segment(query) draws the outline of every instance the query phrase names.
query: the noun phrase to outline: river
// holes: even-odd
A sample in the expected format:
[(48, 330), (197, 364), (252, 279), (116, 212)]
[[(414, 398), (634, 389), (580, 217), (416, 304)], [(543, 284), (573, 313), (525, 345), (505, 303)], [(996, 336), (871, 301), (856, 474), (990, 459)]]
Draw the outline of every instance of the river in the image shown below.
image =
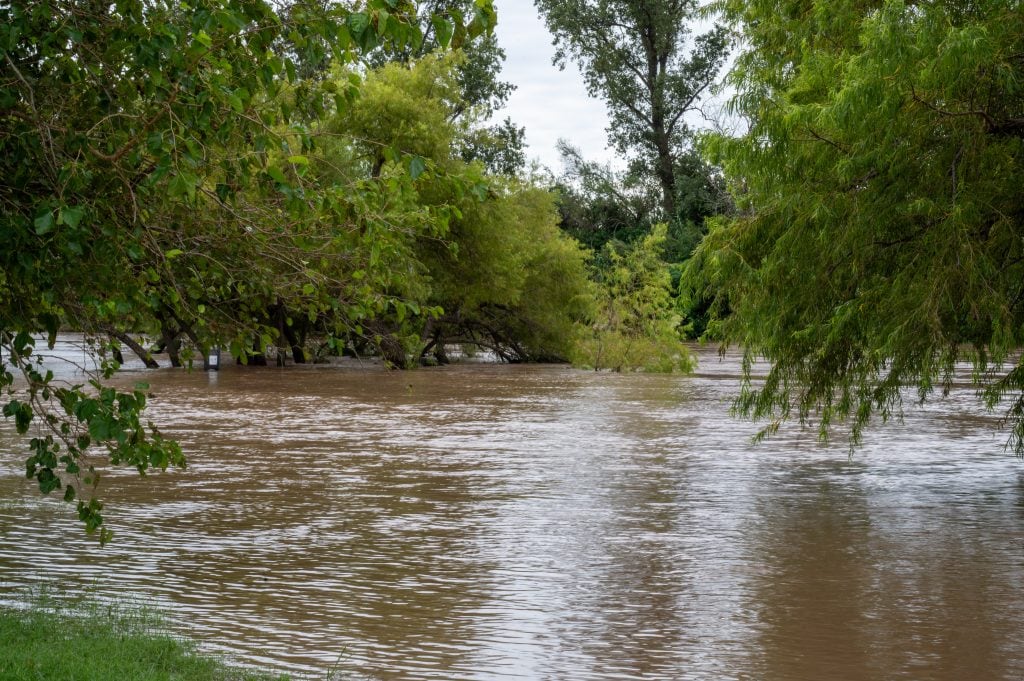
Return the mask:
[(146, 380), (152, 384), (150, 418), (183, 443), (191, 461), (188, 470), (140, 478), (130, 470), (108, 476), (102, 487), (114, 542), (102, 550), (85, 537), (68, 506), (40, 498), (22, 478), (22, 458), (9, 424), (0, 425), (0, 598), (12, 599), (40, 581), (88, 589), (100, 597), (133, 596), (156, 602), (189, 635), (236, 660), (320, 679), (330, 667), (343, 679), (402, 680), (597, 679), (801, 681), (1024, 679), (1024, 464), (1003, 448), (1005, 437), (964, 380), (949, 398), (909, 409), (904, 422), (876, 427), (851, 457), (843, 441), (820, 445), (814, 431), (792, 426), (762, 445), (749, 444), (757, 425), (730, 417), (727, 407), (739, 384), (739, 359), (702, 348), (695, 376), (590, 373), (564, 367), (468, 364), (400, 373), (365, 367), (242, 368), (227, 366), (219, 372), (129, 371), (123, 381)]

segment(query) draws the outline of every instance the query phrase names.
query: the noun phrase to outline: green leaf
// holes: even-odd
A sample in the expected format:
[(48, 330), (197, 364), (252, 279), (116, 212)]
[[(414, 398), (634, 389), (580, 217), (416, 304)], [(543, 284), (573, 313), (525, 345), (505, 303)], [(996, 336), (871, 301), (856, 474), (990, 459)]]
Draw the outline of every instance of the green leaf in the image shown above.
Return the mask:
[(306, 156), (298, 155), (293, 155), (288, 158), (288, 161), (293, 164), (307, 166), (309, 165), (309, 160)]
[(168, 193), (171, 198), (178, 198), (186, 195), (191, 201), (195, 196), (196, 185), (199, 179), (194, 175), (187, 172), (181, 172), (173, 177), (168, 184)]
[(170, 249), (164, 253), (166, 259), (171, 260), (183, 254), (183, 251), (180, 249)]
[(66, 207), (61, 208), (58, 219), (58, 224), (65, 224), (73, 229), (77, 227), (85, 213), (84, 209), (79, 207), (64, 206)]
[(268, 166), (266, 170), (267, 174), (276, 182), (282, 184), (287, 184), (288, 182), (286, 177), (279, 167), (278, 169), (276, 166)]
[(42, 236), (52, 231), (56, 225), (52, 211), (48, 211), (35, 219), (34, 224), (36, 234)]
[(454, 31), (453, 23), (439, 16), (434, 16), (431, 20), (438, 43), (443, 48), (447, 48), (451, 42)]
[(348, 16), (346, 22), (354, 37), (358, 40), (367, 29), (370, 22), (369, 16), (361, 12), (353, 13)]
[(409, 172), (412, 179), (416, 180), (422, 175), (426, 168), (426, 162), (421, 156), (414, 156), (410, 159), (409, 168)]

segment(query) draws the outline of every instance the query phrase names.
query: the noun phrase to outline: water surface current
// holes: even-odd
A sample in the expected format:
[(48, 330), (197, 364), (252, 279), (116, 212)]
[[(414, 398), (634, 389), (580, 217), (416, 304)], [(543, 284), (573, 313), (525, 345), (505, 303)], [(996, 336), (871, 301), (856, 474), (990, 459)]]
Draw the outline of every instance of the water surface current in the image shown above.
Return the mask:
[(189, 470), (140, 478), (130, 470), (108, 476), (101, 485), (114, 542), (102, 550), (85, 537), (68, 506), (40, 499), (22, 476), (24, 454), (8, 423), (0, 428), (0, 599), (9, 599), (42, 582), (88, 588), (101, 597), (136, 596), (156, 602), (182, 631), (237, 661), (321, 679), (330, 667), (343, 679), (559, 680), (1012, 680), (1024, 677), (1024, 465), (1005, 449), (997, 418), (980, 409), (965, 378), (949, 398), (909, 409), (904, 421), (874, 428), (851, 457), (843, 439), (820, 445), (813, 429), (787, 428), (763, 445), (749, 444), (757, 425), (731, 417), (727, 408), (739, 385), (739, 359), (707, 349), (693, 377), (596, 373), (555, 366), (462, 365), (398, 373), (367, 367), (224, 368), (218, 374), (169, 370), (127, 372), (123, 381), (147, 380), (153, 387), (149, 417), (186, 447)]

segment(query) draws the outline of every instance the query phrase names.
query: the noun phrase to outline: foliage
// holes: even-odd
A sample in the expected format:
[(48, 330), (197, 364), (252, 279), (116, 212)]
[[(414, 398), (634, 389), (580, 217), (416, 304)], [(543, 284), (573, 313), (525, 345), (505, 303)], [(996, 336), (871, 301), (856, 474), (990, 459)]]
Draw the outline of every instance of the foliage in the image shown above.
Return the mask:
[(562, 229), (598, 254), (603, 253), (605, 245), (611, 241), (627, 244), (633, 243), (647, 234), (658, 210), (659, 198), (651, 186), (632, 176), (616, 172), (613, 168), (585, 160), (578, 149), (561, 140), (559, 147), (564, 169), (557, 186)]
[(433, 299), (446, 313), (431, 323), (426, 333), (434, 349), (446, 343), (472, 344), (492, 350), (505, 361), (568, 361), (577, 335), (577, 324), (589, 316), (593, 296), (587, 278), (586, 255), (576, 242), (559, 232), (553, 198), (548, 191), (517, 181), (491, 182), (495, 193), (484, 202), (465, 205), (460, 219), (453, 223), (452, 248), (440, 249), (426, 243), (433, 282)]
[[(516, 86), (498, 78), (506, 55), (493, 34), (485, 34), (470, 42), (466, 42), (467, 32), (450, 32), (438, 17), (453, 17), (456, 26), (467, 17), (480, 13), (473, 0), (425, 0), (419, 4), (418, 19), (424, 37), (419, 43), (398, 45), (388, 40), (371, 57), (371, 63), (378, 67), (391, 62), (410, 64), (435, 51), (451, 46), (456, 47), (465, 57), (457, 63), (455, 78), (460, 92), (457, 105), (450, 115), (456, 118), (465, 116), (479, 122), (490, 119), (495, 112), (504, 106)], [(485, 126), (479, 125), (457, 142), (465, 161), (480, 160), (491, 173), (515, 176), (525, 169), (525, 130), (506, 118), (502, 123)], [(484, 22), (493, 22), (494, 15), (483, 13)]]
[(597, 312), (588, 332), (579, 345), (575, 361), (579, 365), (618, 371), (633, 368), (659, 372), (690, 371), (693, 362), (682, 343), (682, 318), (677, 312), (671, 293), (671, 279), (668, 269), (661, 258), (661, 250), (666, 240), (667, 226), (662, 223), (655, 226), (652, 232), (622, 253), (611, 243), (605, 249), (610, 266), (603, 270)]
[[(833, 420), (851, 417), (854, 444), (873, 415), (886, 419), (899, 415), (907, 386), (915, 386), (919, 400), (952, 387), (957, 360), (974, 362), (973, 380), (991, 406), (1010, 395), (1011, 446), (1024, 453), (1024, 367), (1014, 358), (1023, 341), (1024, 209), (1020, 188), (1024, 179), (1024, 18), (1018, 3), (1001, 0), (923, 3), (800, 0), (795, 2), (725, 0), (719, 4), (743, 36), (746, 52), (739, 57), (732, 81), (738, 91), (733, 108), (747, 119), (750, 129), (739, 138), (715, 137), (706, 146), (714, 161), (722, 162), (739, 204), (740, 216), (717, 224), (699, 249), (690, 272), (698, 285), (734, 312), (716, 324), (726, 340), (744, 345), (748, 362), (746, 385), (736, 405), (748, 415), (771, 418), (766, 435), (788, 417), (818, 418), (823, 438)], [(765, 380), (753, 382), (749, 363), (759, 355), (772, 362)]]
[(332, 120), (326, 130), (339, 152), (330, 162), (334, 169), (343, 167), (344, 151), (376, 170), (382, 179), (390, 176), (386, 151), (393, 149), (418, 160), (420, 172), (415, 183), (415, 203), (436, 217), (437, 231), (404, 230), (403, 247), (411, 253), (400, 279), (390, 290), (404, 301), (378, 330), (395, 337), (395, 363), (412, 350), (416, 357), (432, 351), (443, 361), (445, 344), (462, 343), (484, 346), (510, 361), (565, 358), (571, 345), (573, 321), (585, 316), (588, 290), (583, 252), (558, 231), (555, 211), (549, 194), (519, 180), (488, 175), (480, 163), (468, 162), (458, 153), (459, 141), (473, 134), (474, 118), (451, 116), (463, 106), (457, 73), (464, 56), (453, 55), (442, 58), (425, 56), (411, 69), (393, 63), (368, 74), (360, 99), (347, 115)]
[(568, 57), (580, 63), (590, 95), (604, 98), (610, 113), (610, 140), (624, 157), (631, 159), (633, 175), (654, 180), (661, 189), (662, 220), (669, 221), (677, 218), (677, 161), (690, 144), (693, 134), (686, 119), (687, 113), (697, 111), (722, 66), (727, 52), (727, 33), (721, 26), (693, 38), (691, 25), (697, 21), (697, 0), (534, 0), (556, 41), (556, 63), (564, 67)]
[[(388, 290), (396, 278), (390, 255), (401, 241), (390, 224), (433, 224), (435, 216), (414, 203), (415, 161), (408, 161), (383, 184), (372, 177), (341, 184), (320, 181), (310, 173), (314, 123), (328, 115), (342, 115), (359, 96), (359, 78), (353, 74), (342, 84), (303, 76), (306, 66), (329, 58), (347, 64), (386, 41), (397, 44), (422, 40), (413, 5), (395, 0), (369, 0), (354, 8), (295, 1), (278, 11), (262, 0), (198, 0), (188, 3), (125, 0), (101, 5), (18, 1), (0, 6), (0, 274), (0, 386), (7, 398), (3, 411), (22, 433), (35, 432), (26, 471), (46, 494), (63, 488), (89, 529), (105, 540), (100, 501), (83, 493), (98, 480), (96, 463), (127, 464), (144, 470), (184, 464), (179, 448), (139, 422), (145, 392), (112, 392), (100, 382), (118, 368), (113, 360), (88, 385), (58, 386), (34, 361), (37, 338), (68, 327), (123, 339), (139, 331), (176, 343), (183, 335), (199, 350), (222, 344), (243, 361), (259, 354), (300, 319), (330, 320), (326, 327), (352, 326), (396, 304)], [(483, 33), (493, 25), (493, 9), (482, 0), (466, 24), (439, 17), (435, 27), (467, 36)]]
[[(562, 142), (560, 149), (565, 168), (557, 186), (561, 228), (596, 253), (594, 263), (599, 279), (612, 265), (608, 254), (632, 247), (650, 234), (659, 203), (657, 187), (629, 172), (621, 172), (584, 160), (578, 150)], [(671, 265), (672, 291), (679, 292), (682, 267), (706, 232), (706, 218), (731, 211), (731, 205), (719, 172), (687, 151), (676, 161), (681, 170), (678, 176), (678, 217), (667, 225), (665, 240), (660, 249), (662, 259)], [(706, 296), (686, 291), (676, 299), (678, 310), (688, 320), (685, 329), (688, 337), (696, 338), (705, 333), (708, 316), (709, 301)]]

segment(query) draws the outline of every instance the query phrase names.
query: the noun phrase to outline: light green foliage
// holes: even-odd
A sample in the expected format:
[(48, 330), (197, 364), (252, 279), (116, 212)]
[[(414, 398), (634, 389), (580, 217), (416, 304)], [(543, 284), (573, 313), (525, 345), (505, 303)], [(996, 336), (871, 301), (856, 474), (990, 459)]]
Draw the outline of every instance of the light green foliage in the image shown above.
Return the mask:
[[(466, 116), (482, 123), (503, 107), (516, 86), (498, 78), (506, 55), (495, 35), (483, 33), (495, 20), (493, 10), (471, 0), (423, 0), (419, 5), (419, 21), (425, 37), (417, 44), (396, 45), (388, 42), (372, 55), (371, 63), (378, 67), (390, 62), (410, 64), (437, 50), (453, 46), (464, 56), (455, 66), (454, 75), (459, 92), (456, 109), (450, 114), (455, 118)], [(480, 160), (490, 173), (515, 176), (525, 169), (525, 130), (507, 118), (502, 123), (486, 126), (477, 124), (469, 133), (454, 141), (465, 161)], [(453, 32), (437, 21), (437, 17), (451, 17), (457, 24), (468, 21), (465, 32)], [(467, 43), (466, 37), (476, 38)]]
[[(141, 333), (173, 339), (186, 336), (196, 350), (222, 344), (243, 361), (258, 354), (304, 319), (335, 329), (375, 316), (397, 304), (389, 289), (395, 278), (396, 225), (429, 223), (434, 218), (414, 205), (415, 159), (384, 183), (363, 177), (344, 184), (322, 181), (310, 171), (317, 120), (344, 113), (358, 97), (358, 78), (337, 84), (304, 75), (324, 59), (348, 64), (387, 41), (397, 45), (422, 40), (414, 4), (392, 0), (368, 0), (353, 7), (298, 1), (279, 11), (263, 0), (196, 0), (189, 3), (128, 0), (98, 4), (21, 0), (0, 5), (0, 389), (5, 395), (4, 415), (15, 419), (17, 430), (34, 435), (26, 471), (45, 494), (63, 488), (89, 529), (104, 539), (100, 501), (90, 496), (101, 463), (162, 468), (184, 464), (179, 448), (139, 422), (145, 392), (117, 393), (102, 385), (118, 365), (109, 361), (89, 385), (59, 386), (34, 363), (36, 336), (68, 327), (101, 337)], [(482, 0), (467, 25), (440, 16), (434, 26), (465, 35), (483, 32), (493, 25), (493, 8)]]
[[(1013, 357), (1022, 344), (1024, 261), (1024, 155), (1024, 16), (1017, 1), (983, 0), (974, 3), (723, 1), (720, 6), (743, 35), (747, 51), (737, 61), (735, 110), (749, 120), (749, 132), (738, 138), (712, 138), (706, 147), (714, 160), (723, 163), (739, 203), (741, 217), (719, 222), (700, 248), (691, 273), (728, 314), (717, 327), (728, 341), (742, 344), (749, 360), (763, 354), (773, 365), (764, 382), (748, 380), (737, 405), (744, 413), (771, 419), (767, 434), (790, 416), (819, 419), (823, 438), (833, 420), (852, 416), (854, 443), (873, 414), (886, 418), (899, 415), (906, 386), (915, 386), (920, 400), (952, 384), (955, 361), (969, 359), (975, 364), (974, 380), (990, 405), (1010, 395), (1011, 444), (1024, 453), (1024, 368)], [(1013, 366), (1007, 375), (997, 369), (1006, 361)]]
[(575, 361), (579, 365), (611, 370), (636, 369), (658, 372), (691, 371), (692, 361), (682, 342), (681, 316), (677, 312), (671, 293), (671, 279), (667, 265), (660, 259), (668, 228), (663, 223), (655, 226), (649, 234), (622, 253), (612, 243), (606, 246), (607, 267), (602, 270), (597, 311), (590, 327), (579, 344)]
[(425, 243), (434, 286), (433, 299), (444, 308), (446, 314), (431, 323), (427, 335), (438, 343), (468, 343), (491, 349), (506, 361), (566, 361), (570, 356), (577, 333), (577, 324), (588, 316), (593, 300), (586, 270), (586, 255), (576, 242), (559, 231), (553, 198), (549, 192), (517, 181), (492, 179), (492, 193), (485, 202), (464, 205), (461, 218), (453, 223), (450, 248), (440, 249)]
[(479, 163), (468, 162), (458, 153), (459, 141), (472, 134), (480, 120), (457, 112), (465, 111), (458, 79), (464, 55), (424, 56), (412, 68), (392, 63), (368, 74), (358, 102), (347, 115), (333, 119), (325, 129), (339, 153), (323, 162), (344, 173), (359, 172), (360, 164), (384, 183), (410, 159), (418, 162), (414, 204), (431, 217), (433, 229), (404, 229), (403, 247), (411, 253), (401, 278), (390, 289), (405, 302), (375, 328), (375, 333), (393, 336), (407, 352), (415, 348), (414, 357), (432, 350), (444, 362), (444, 344), (480, 344), (510, 361), (566, 358), (572, 344), (573, 322), (585, 316), (589, 292), (583, 251), (559, 232), (553, 203), (548, 193), (515, 179), (488, 175)]

